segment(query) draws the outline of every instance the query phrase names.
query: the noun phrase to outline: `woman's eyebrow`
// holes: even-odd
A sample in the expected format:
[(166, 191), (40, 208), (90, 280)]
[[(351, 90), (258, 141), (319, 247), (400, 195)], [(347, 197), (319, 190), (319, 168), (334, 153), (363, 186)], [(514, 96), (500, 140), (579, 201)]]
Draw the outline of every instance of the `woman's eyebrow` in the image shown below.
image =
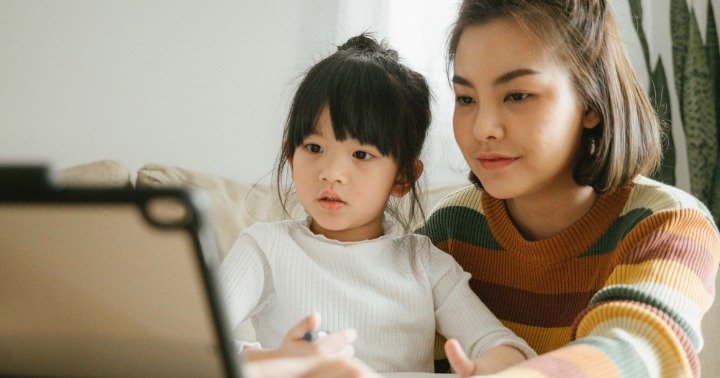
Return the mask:
[(470, 81), (458, 75), (454, 75), (452, 78), (452, 82), (456, 84), (472, 88), (473, 86), (470, 82)]
[(495, 86), (503, 84), (513, 80), (519, 77), (529, 75), (539, 74), (540, 72), (535, 70), (524, 68), (520, 68), (522, 69), (517, 69), (506, 73), (501, 75), (494, 80), (493, 83)]
[[(496, 86), (506, 83), (515, 79), (522, 76), (539, 74), (541, 72), (531, 69), (521, 68), (503, 74), (498, 77), (493, 81), (493, 85)], [(452, 82), (459, 85), (471, 88), (475, 87), (470, 81), (463, 77), (458, 75), (453, 75)]]

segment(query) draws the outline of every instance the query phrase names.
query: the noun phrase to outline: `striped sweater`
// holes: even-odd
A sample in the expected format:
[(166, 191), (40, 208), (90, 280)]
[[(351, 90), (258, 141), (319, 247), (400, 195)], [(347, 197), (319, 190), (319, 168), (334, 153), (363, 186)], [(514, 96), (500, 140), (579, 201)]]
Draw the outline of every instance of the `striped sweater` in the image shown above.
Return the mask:
[(504, 371), (500, 376), (536, 376), (559, 377), (591, 376), (608, 377), (700, 376), (697, 354), (703, 343), (699, 322), (712, 304), (715, 293), (714, 285), (720, 259), (720, 236), (708, 210), (695, 198), (681, 190), (639, 176), (633, 183), (618, 191), (601, 195), (587, 215), (561, 233), (544, 240), (528, 241), (522, 237), (510, 218), (503, 201), (491, 197), (480, 189), (470, 186), (448, 196), (435, 207), (426, 225), (417, 231), (428, 235), (439, 248), (451, 254), (472, 277), (470, 283), (473, 290), (504, 324), (528, 342), (541, 356)]

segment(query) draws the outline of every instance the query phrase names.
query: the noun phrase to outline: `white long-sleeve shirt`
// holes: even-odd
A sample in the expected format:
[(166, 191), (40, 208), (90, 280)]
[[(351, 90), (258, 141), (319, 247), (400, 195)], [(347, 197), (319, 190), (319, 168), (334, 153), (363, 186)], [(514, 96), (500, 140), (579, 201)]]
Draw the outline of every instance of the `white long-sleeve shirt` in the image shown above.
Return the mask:
[(379, 372), (406, 371), (433, 372), (433, 351), (435, 332), (457, 339), (470, 357), (475, 358), (487, 348), (503, 344), (515, 346), (528, 356), (534, 356), (532, 349), (498, 320), (468, 287), (469, 275), (447, 254), (434, 247), (428, 238), (420, 235), (385, 235), (373, 240), (358, 242), (339, 242), (310, 232), (307, 221), (284, 221), (272, 223), (258, 223), (244, 230), (221, 265), (220, 276), (231, 326), (235, 329), (244, 319), (251, 318), (259, 341), (264, 348), (277, 348), (289, 329), (308, 314), (317, 311), (321, 313), (321, 328), (330, 331), (352, 328), (357, 329), (358, 337), (354, 344), (357, 357)]

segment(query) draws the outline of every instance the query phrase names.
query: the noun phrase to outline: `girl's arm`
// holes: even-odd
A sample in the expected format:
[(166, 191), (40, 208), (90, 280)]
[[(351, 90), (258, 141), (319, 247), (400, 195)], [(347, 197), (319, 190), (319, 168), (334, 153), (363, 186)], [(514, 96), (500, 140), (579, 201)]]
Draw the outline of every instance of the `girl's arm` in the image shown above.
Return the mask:
[(256, 309), (260, 308), (272, 291), (272, 286), (265, 283), (272, 282), (270, 269), (261, 248), (254, 238), (243, 232), (236, 241), (221, 264), (219, 270), (219, 284), (224, 301), (230, 329), (235, 330), (245, 319), (250, 317)]
[(478, 368), (471, 371), (490, 371), (494, 372), (537, 355), (528, 344), (500, 322), (469, 287), (470, 274), (464, 271), (452, 257), (433, 246), (429, 239), (423, 238), (430, 246), (430, 258), (427, 266), (433, 290), (437, 331), (445, 337), (457, 339), (450, 342), (450, 347), (476, 357)]

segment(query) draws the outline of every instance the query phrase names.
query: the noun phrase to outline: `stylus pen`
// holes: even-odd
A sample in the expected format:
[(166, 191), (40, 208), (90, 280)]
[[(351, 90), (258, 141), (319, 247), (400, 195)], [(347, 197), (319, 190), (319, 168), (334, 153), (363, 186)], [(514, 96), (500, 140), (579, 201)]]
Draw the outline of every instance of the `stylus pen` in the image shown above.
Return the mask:
[(330, 333), (329, 332), (321, 330), (316, 330), (318, 331), (310, 331), (306, 332), (303, 338), (304, 340), (308, 342), (312, 342), (317, 340), (328, 335)]

